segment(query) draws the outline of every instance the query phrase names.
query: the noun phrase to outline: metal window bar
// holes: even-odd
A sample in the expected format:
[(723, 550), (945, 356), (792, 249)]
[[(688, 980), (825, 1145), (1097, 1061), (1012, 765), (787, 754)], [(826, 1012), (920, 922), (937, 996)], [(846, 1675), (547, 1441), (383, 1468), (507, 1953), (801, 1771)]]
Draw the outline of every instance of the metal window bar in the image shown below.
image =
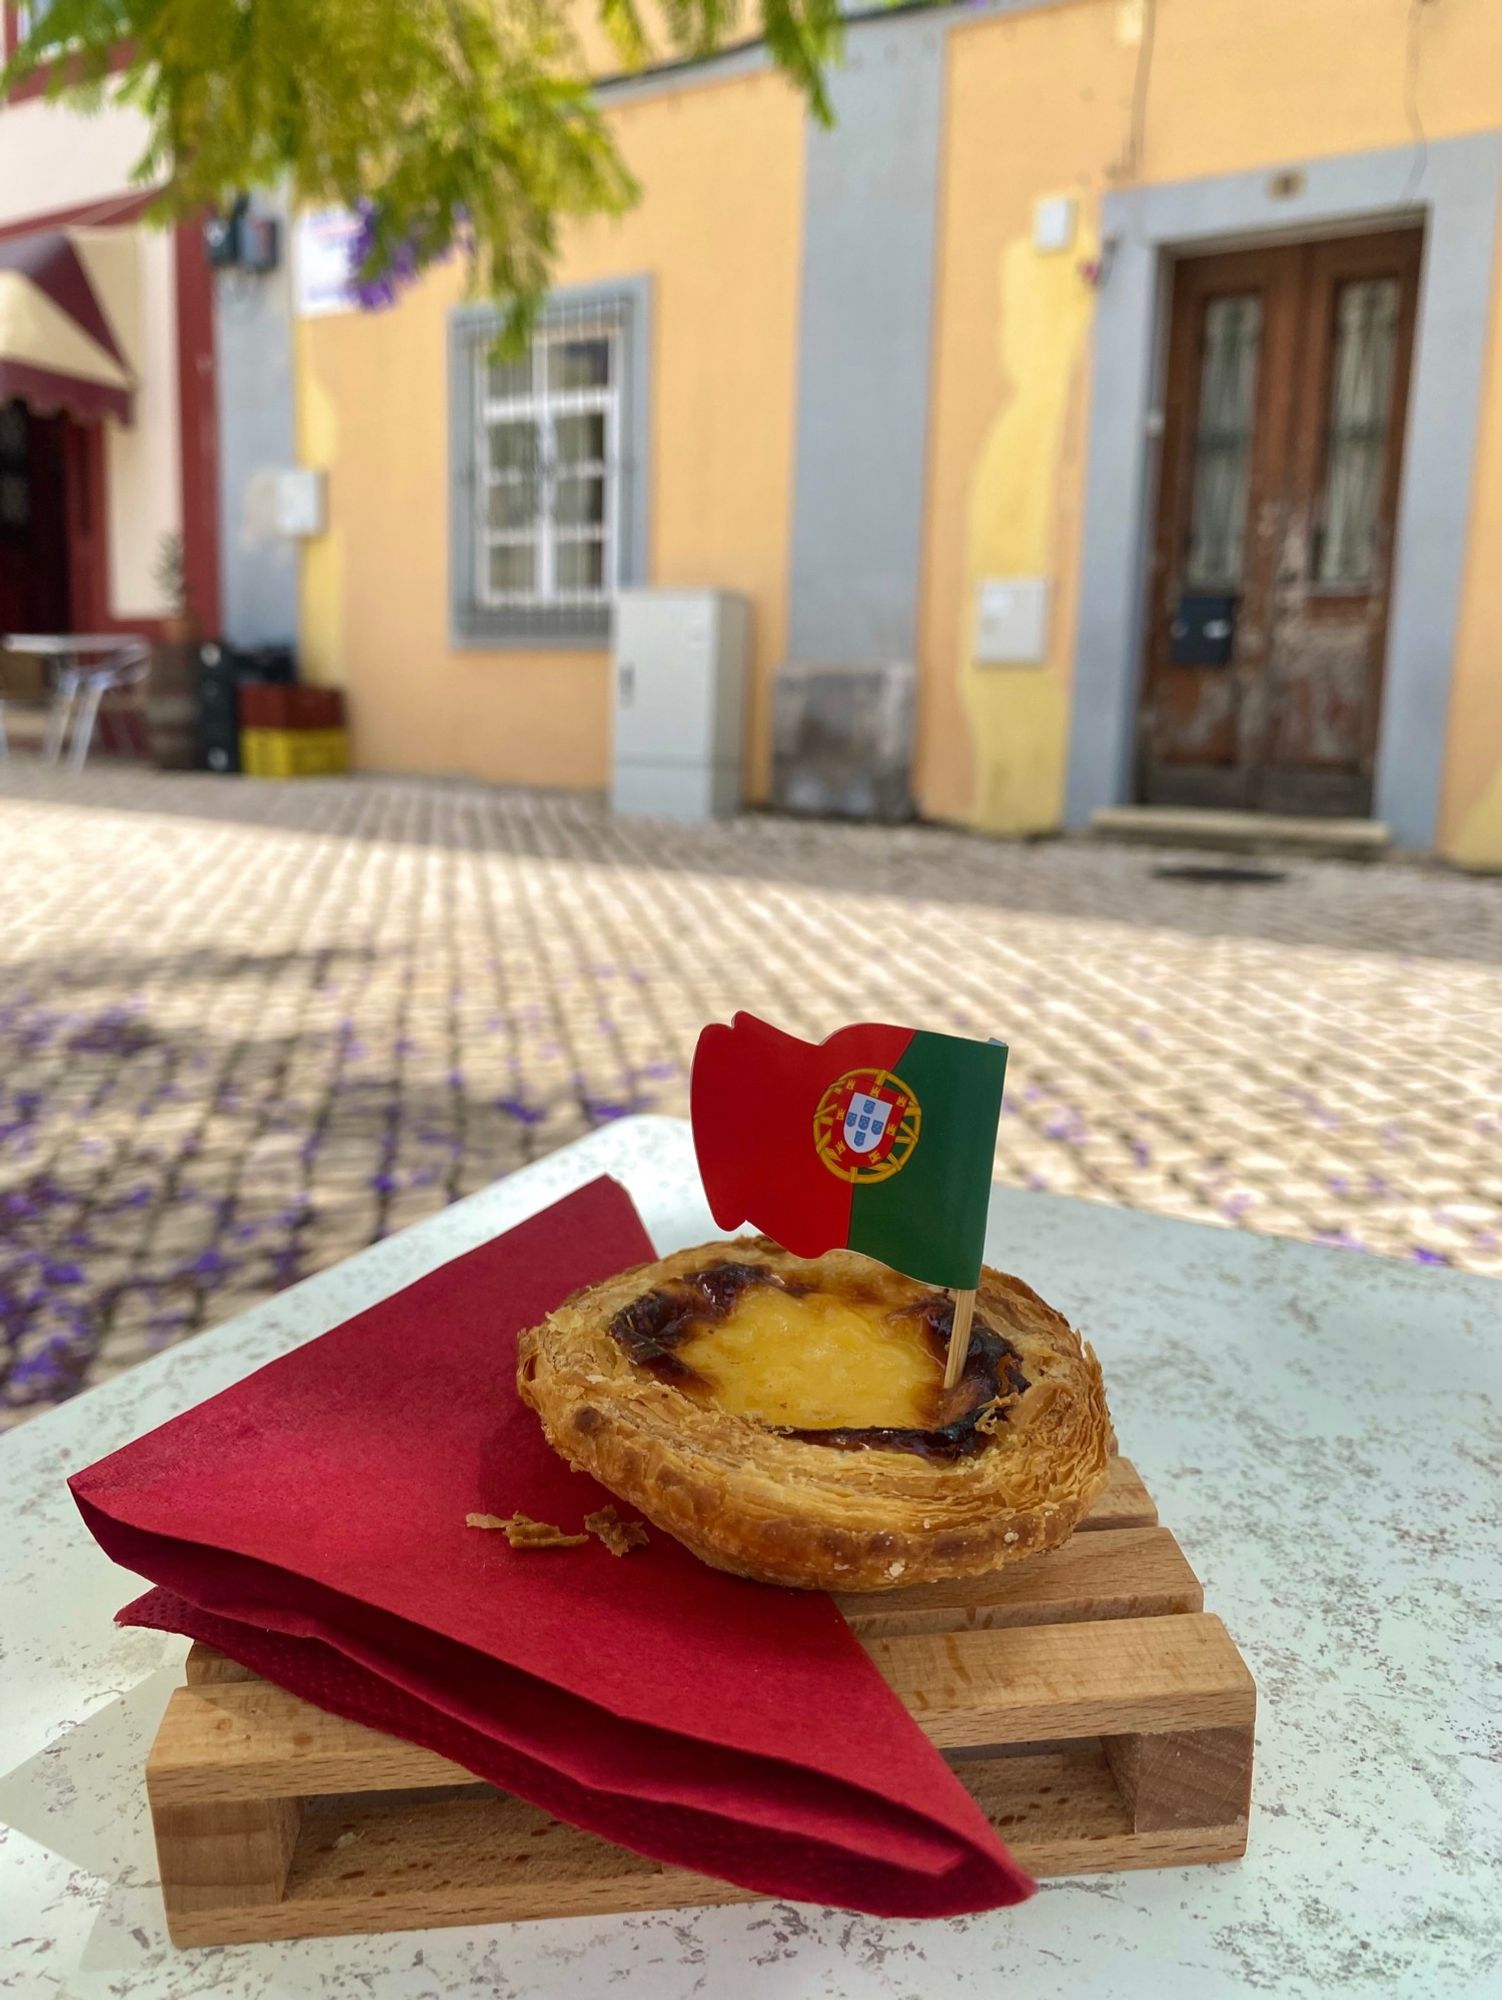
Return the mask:
[(1206, 307), (1201, 353), (1200, 396), (1195, 441), (1190, 533), (1185, 580), (1197, 588), (1241, 586), (1261, 327), (1261, 301), (1254, 293), (1214, 298)]
[(1355, 588), (1370, 585), (1377, 563), (1377, 534), (1387, 447), (1401, 293), (1396, 279), (1349, 280), (1337, 294), (1324, 480), (1314, 574), (1319, 585)]
[(563, 308), (543, 322), (526, 357), (498, 361), (483, 337), (474, 346), (476, 428), (475, 597), (480, 607), (507, 614), (519, 629), (545, 634), (603, 622), (618, 581), (626, 472), (621, 449), (625, 314), (618, 305)]

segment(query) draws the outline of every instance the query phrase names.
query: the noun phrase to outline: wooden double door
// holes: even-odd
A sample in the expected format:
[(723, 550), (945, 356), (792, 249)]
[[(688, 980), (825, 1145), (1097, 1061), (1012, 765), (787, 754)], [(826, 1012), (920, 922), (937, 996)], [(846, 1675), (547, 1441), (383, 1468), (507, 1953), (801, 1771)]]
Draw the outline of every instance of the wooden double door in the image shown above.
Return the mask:
[(1139, 795), (1146, 803), (1232, 807), (1307, 814), (1365, 815), (1371, 808), (1402, 448), (1421, 250), (1421, 232), (1404, 230), (1184, 259), (1174, 272), (1159, 481), (1137, 738)]

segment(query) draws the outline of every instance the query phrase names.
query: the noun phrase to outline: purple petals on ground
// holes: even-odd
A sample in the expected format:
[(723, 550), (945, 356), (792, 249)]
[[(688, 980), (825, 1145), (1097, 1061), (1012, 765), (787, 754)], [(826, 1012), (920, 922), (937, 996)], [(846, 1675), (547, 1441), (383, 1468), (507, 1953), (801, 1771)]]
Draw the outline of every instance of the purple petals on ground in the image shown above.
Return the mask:
[(631, 1115), (635, 1107), (631, 1104), (581, 1095), (580, 1102), (586, 1117), (596, 1125), (620, 1119)]
[(502, 1097), (493, 1100), (494, 1108), (528, 1127), (542, 1123), (547, 1115), (546, 1111), (526, 1103), (518, 1097)]
[(202, 1252), (194, 1259), (183, 1267), (184, 1274), (201, 1279), (213, 1279), (224, 1274), (232, 1268), (222, 1253), (217, 1248), (211, 1247)]

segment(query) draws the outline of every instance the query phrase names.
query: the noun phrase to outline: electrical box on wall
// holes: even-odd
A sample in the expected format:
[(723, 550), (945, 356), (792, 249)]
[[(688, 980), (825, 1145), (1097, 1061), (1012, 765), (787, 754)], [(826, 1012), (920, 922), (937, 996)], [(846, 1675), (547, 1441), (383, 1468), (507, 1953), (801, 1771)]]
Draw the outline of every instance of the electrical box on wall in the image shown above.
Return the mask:
[(974, 657), (979, 664), (1039, 665), (1047, 655), (1048, 583), (1038, 576), (983, 579), (978, 587)]
[(1046, 253), (1068, 250), (1074, 241), (1078, 203), (1071, 194), (1039, 199), (1034, 206), (1033, 237), (1035, 250)]
[(276, 218), (252, 207), (248, 196), (240, 195), (228, 208), (212, 214), (204, 226), (204, 240), (209, 262), (216, 269), (241, 271), (258, 275), (277, 269), (280, 252), (279, 226)]
[(305, 539), (322, 535), (326, 526), (326, 482), (323, 470), (315, 468), (293, 468), (280, 471), (274, 477), (274, 520), (277, 533), (290, 538)]

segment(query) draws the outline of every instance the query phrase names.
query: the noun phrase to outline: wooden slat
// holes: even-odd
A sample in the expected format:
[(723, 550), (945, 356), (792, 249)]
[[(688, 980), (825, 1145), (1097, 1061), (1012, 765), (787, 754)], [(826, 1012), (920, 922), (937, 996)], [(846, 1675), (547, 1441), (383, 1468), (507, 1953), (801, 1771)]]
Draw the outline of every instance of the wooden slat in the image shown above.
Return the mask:
[(962, 1766), (958, 1773), (1022, 1866), (1039, 1877), (1232, 1860), (1246, 1851), (1247, 1820), (1146, 1832), (1135, 1827), (1100, 1742), (1089, 1741), (1054, 1752), (1003, 1758)]
[(176, 1689), (171, 1697), (147, 1762), (147, 1788), (153, 1809), (222, 1800), (424, 1788), (474, 1782), (472, 1773), (426, 1749), (328, 1713), (271, 1684), (255, 1680)]
[(241, 1681), (252, 1681), (258, 1678), (254, 1671), (202, 1642), (196, 1640), (191, 1646), (185, 1663), (184, 1676), (188, 1686)]
[[(866, 1649), (927, 1734), (941, 1748), (1014, 1744), (1037, 1740), (1247, 1724), (1255, 1710), (1252, 1681), (1219, 1620), (1204, 1613), (1177, 1617), (876, 1639)], [(233, 1799), (427, 1788), (468, 1781), (471, 1773), (430, 1751), (326, 1713), (265, 1682), (206, 1684), (174, 1691), (148, 1761), (148, 1790), (154, 1807)]]
[[(367, 1799), (307, 1812), (281, 1903), (271, 1910), (228, 1901), (221, 1909), (175, 1911), (171, 1933), (179, 1946), (715, 1904), (753, 1900), (751, 1893), (714, 1878), (660, 1865), (554, 1820), (515, 1799), (475, 1787), (435, 1804)], [(1141, 1834), (1133, 1825), (1099, 1743), (1086, 1743), (1066, 1749), (966, 1764), (960, 1775), (1025, 1869), (1042, 1876), (1232, 1859), (1245, 1849), (1246, 1824)]]
[(1249, 1812), (1254, 1752), (1253, 1728), (1246, 1725), (1240, 1727), (1106, 1737), (1101, 1743), (1136, 1832), (1161, 1831), (1246, 1820)]
[(354, 1823), (358, 1837), (348, 1841), (349, 1822), (340, 1814), (321, 1833), (315, 1824), (297, 1856), (288, 1883), (288, 1899), (328, 1907), (348, 1898), (357, 1867), (381, 1884), (390, 1874), (392, 1894), (402, 1876), (421, 1890), (424, 1908), (435, 1898), (469, 1907), (504, 1904), (507, 1915), (540, 1916), (749, 1900), (749, 1893), (717, 1879), (663, 1865), (557, 1820), (511, 1797), (486, 1791), (452, 1801), (433, 1816), (419, 1803), (392, 1810), (377, 1806)]
[(749, 1900), (747, 1893), (721, 1881), (661, 1865), (541, 1814), (517, 1800), (479, 1788), (437, 1803), (363, 1799), (336, 1813), (308, 1811), (281, 1905), (271, 1914), (228, 1897), (221, 1910), (178, 1912), (169, 1927), (177, 1945), (227, 1943), (591, 1913), (595, 1914)]
[[(1121, 1539), (1122, 1531), (1152, 1529), (1158, 1513), (1130, 1460), (1112, 1458), (1109, 1482), (1064, 1548), (1002, 1570), (993, 1577), (948, 1585), (916, 1586), (905, 1591), (840, 1595), (835, 1599), (854, 1629), (870, 1637), (900, 1632), (1094, 1617), (1145, 1616), (1202, 1608), (1202, 1590), (1171, 1536), (1158, 1543)], [(254, 1680), (254, 1672), (211, 1647), (195, 1641), (186, 1660), (187, 1685)], [(1135, 1573), (1130, 1583), (1100, 1577), (1093, 1609), (1085, 1603), (1093, 1572), (1102, 1569), (1106, 1551), (1078, 1544), (1077, 1533), (1087, 1530), (1115, 1532), (1108, 1560), (1132, 1559)], [(976, 1607), (972, 1618), (935, 1616), (941, 1606)], [(1046, 1615), (1030, 1619), (1026, 1608), (1032, 1604), (1051, 1606)]]
[(1073, 1537), (1058, 1550), (1013, 1565), (986, 1578), (911, 1587), (901, 1591), (840, 1595), (834, 1600), (861, 1640), (902, 1635), (1051, 1623), (1150, 1617), (1201, 1611), (1203, 1590), (1170, 1531), (1159, 1527), (1107, 1530)]
[[(1028, 1597), (1022, 1582), (1067, 1559), (1086, 1568), (1091, 1556), (1072, 1540), (1060, 1550), (1004, 1570), (994, 1578), (953, 1585), (917, 1586), (908, 1591), (837, 1596), (836, 1601), (854, 1626), (858, 1621), (851, 1608), (864, 1617), (858, 1628), (874, 1636), (884, 1631), (948, 1629), (936, 1623), (888, 1623), (866, 1616), (877, 1606), (916, 1605), (928, 1591), (947, 1593), (946, 1602), (987, 1602), (993, 1585), (997, 1586), (995, 1602), (1020, 1606)], [(1153, 1528), (1158, 1520), (1157, 1510), (1131, 1461), (1119, 1457), (1111, 1459), (1109, 1481), (1075, 1531), (1116, 1531)], [(1163, 1610), (1200, 1609), (1203, 1596), (1186, 1563), (1182, 1572), (1142, 1577), (1138, 1584), (1144, 1598), (1140, 1610), (1056, 1611), (1054, 1617), (1157, 1615), (1156, 1598), (1193, 1582), (1195, 1601), (1163, 1603)], [(185, 1676), (188, 1686), (256, 1679), (255, 1673), (205, 1644), (195, 1641), (187, 1657)], [(972, 1624), (1027, 1622), (1016, 1612), (1006, 1617), (975, 1618)], [(1122, 1601), (1123, 1592), (1103, 1592), (1099, 1601), (1104, 1605)], [(1113, 1558), (1133, 1552), (1133, 1545), (1124, 1541), (1114, 1544)], [(1053, 1602), (1062, 1603), (1067, 1593), (1055, 1590), (1052, 1578)]]
[(169, 1924), (198, 1912), (220, 1908), (229, 1900), (240, 1906), (276, 1909), (283, 1900), (290, 1863), (296, 1850), (302, 1814), (299, 1801), (292, 1798), (260, 1798), (178, 1805), (154, 1804), (152, 1816), (159, 1867)]
[(1201, 1613), (1180, 1616), (872, 1640), (866, 1650), (925, 1732), (941, 1748), (1251, 1724), (1256, 1694), (1250, 1675), (1218, 1617)]
[(1153, 1526), (1158, 1522), (1158, 1510), (1131, 1461), (1117, 1457), (1110, 1460), (1108, 1483), (1078, 1525), (1075, 1533), (1092, 1530)]

